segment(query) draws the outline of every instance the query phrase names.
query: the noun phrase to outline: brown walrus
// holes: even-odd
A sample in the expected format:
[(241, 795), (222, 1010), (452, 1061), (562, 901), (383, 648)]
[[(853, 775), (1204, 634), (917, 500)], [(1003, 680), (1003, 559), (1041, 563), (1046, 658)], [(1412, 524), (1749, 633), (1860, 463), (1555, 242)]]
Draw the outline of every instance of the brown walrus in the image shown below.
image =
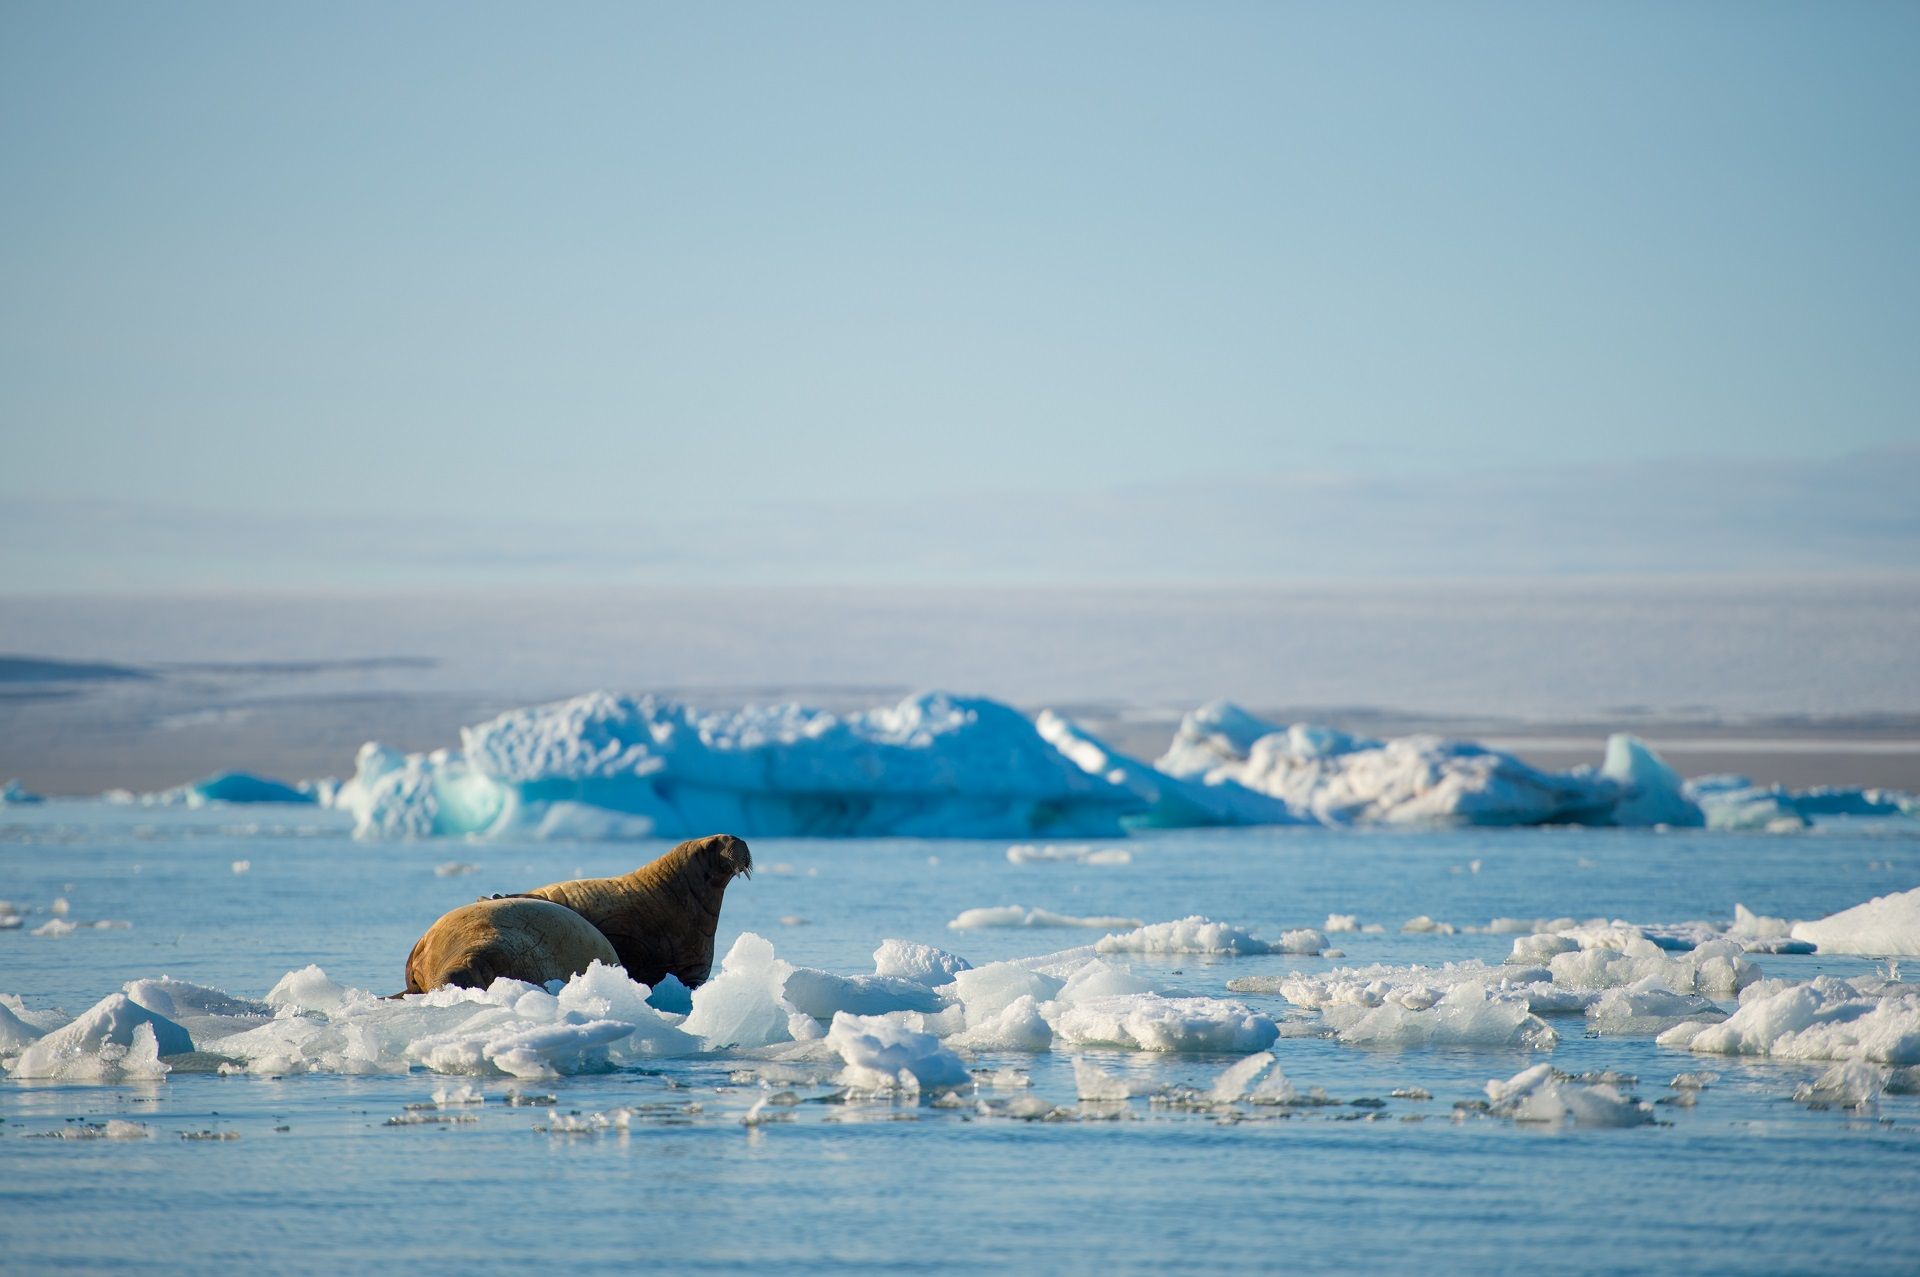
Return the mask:
[(525, 893), (482, 900), (442, 915), (415, 945), (406, 964), (406, 993), (419, 993), (449, 984), (482, 989), (501, 976), (539, 984), (580, 973), (595, 959), (623, 967), (631, 978), (652, 987), (670, 973), (691, 989), (706, 981), (713, 961), (713, 941), (725, 889), (735, 875), (750, 875), (751, 859), (747, 843), (733, 835), (719, 834), (683, 842), (652, 862), (623, 876), (558, 882)]

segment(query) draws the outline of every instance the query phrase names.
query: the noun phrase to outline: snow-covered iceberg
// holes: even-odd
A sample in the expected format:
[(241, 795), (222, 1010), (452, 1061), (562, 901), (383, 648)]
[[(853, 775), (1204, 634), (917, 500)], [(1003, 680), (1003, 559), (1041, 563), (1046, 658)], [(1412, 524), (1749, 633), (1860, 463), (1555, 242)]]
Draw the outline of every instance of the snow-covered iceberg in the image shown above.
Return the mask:
[[(1132, 792), (1145, 808), (1127, 820), (1132, 827), (1187, 827), (1300, 824), (1306, 822), (1285, 799), (1250, 790), (1229, 774), (1198, 773), (1183, 777), (1168, 770), (1164, 759), (1154, 767), (1119, 753), (1050, 709), (1036, 717), (1036, 730), (1076, 765)], [(1189, 715), (1181, 730), (1187, 732), (1195, 715)], [(1248, 723), (1259, 722), (1242, 714)]]
[[(1592, 772), (1550, 773), (1533, 767), (1510, 754), (1472, 743), (1425, 735), (1382, 741), (1301, 723), (1282, 729), (1225, 702), (1214, 702), (1187, 716), (1156, 770), (1207, 788), (1231, 785), (1281, 802), (1298, 817), (1326, 824), (1377, 823), (1512, 825), (1552, 823), (1619, 824), (1625, 803), (1645, 801), (1651, 810), (1665, 811), (1678, 796), (1679, 781), (1643, 745), (1624, 737), (1609, 745), (1624, 769), (1632, 762), (1651, 762), (1642, 774), (1616, 776)], [(1637, 811), (1629, 806), (1623, 813), (1631, 824)]]
[[(870, 711), (840, 714), (794, 704), (704, 711), (664, 698), (595, 694), (517, 711), (463, 730), (459, 747), (409, 755), (371, 742), (361, 748), (351, 780), (287, 783), (236, 771), (126, 801), (165, 805), (259, 802), (316, 803), (350, 812), (361, 837), (500, 836), (585, 839), (678, 838), (724, 829), (748, 836), (1109, 837), (1134, 828), (1311, 824), (1609, 825), (1797, 829), (1820, 817), (1920, 815), (1920, 798), (1879, 790), (1763, 790), (1736, 776), (1685, 782), (1643, 742), (1624, 734), (1609, 738), (1602, 766), (1546, 772), (1502, 750), (1427, 734), (1381, 741), (1309, 723), (1274, 724), (1220, 700), (1186, 714), (1166, 752), (1154, 764), (1124, 755), (1056, 712), (1033, 717), (991, 699), (928, 693)], [(1014, 862), (1127, 863), (1123, 852), (1019, 847), (1008, 852)]]
[(683, 837), (724, 829), (750, 836), (1110, 836), (1122, 832), (1121, 820), (1146, 808), (1132, 790), (1066, 759), (1020, 712), (992, 700), (927, 693), (888, 707), (845, 716), (794, 705), (703, 712), (667, 699), (594, 693), (557, 704), (520, 710), (463, 731), (461, 748), (407, 756), (372, 744), (361, 749), (356, 775), (342, 787), (335, 803), (353, 813), (362, 836), (403, 836), (519, 834)]
[(1883, 788), (1818, 786), (1796, 791), (1780, 785), (1761, 786), (1740, 775), (1714, 775), (1686, 781), (1685, 794), (1700, 807), (1708, 827), (1718, 829), (1790, 832), (1808, 827), (1818, 819), (1840, 817), (1878, 819), (1920, 817), (1920, 796)]

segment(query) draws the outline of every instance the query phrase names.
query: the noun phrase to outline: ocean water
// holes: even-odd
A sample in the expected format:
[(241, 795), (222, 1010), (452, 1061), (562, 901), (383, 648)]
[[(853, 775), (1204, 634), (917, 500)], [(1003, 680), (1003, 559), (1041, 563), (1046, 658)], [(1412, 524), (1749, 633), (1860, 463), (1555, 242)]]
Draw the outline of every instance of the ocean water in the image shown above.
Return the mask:
[[(1826, 1066), (1695, 1055), (1637, 1036), (1588, 1037), (1580, 1017), (1552, 1017), (1562, 1039), (1550, 1054), (1507, 1047), (1367, 1049), (1316, 1036), (1284, 1037), (1272, 1048), (1290, 1080), (1342, 1103), (1229, 1117), (1135, 1100), (1097, 1113), (1075, 1105), (1076, 1054), (1146, 1089), (1208, 1086), (1235, 1057), (1094, 1051), (980, 1055), (976, 1068), (1018, 1070), (1031, 1086), (979, 1089), (988, 1102), (1039, 1096), (1061, 1120), (1031, 1120), (905, 1100), (839, 1102), (826, 1065), (789, 1066), (737, 1051), (545, 1080), (404, 1075), (259, 1077), (177, 1072), (162, 1082), (112, 1086), (0, 1081), (0, 1250), (11, 1273), (160, 1265), (171, 1271), (338, 1272), (341, 1268), (702, 1272), (1035, 1271), (1916, 1272), (1920, 1257), (1920, 1097), (1887, 1096), (1868, 1114), (1793, 1100)], [(1276, 1018), (1311, 1019), (1277, 995), (1227, 995), (1228, 978), (1358, 965), (1504, 958), (1511, 936), (1400, 932), (1418, 914), (1464, 927), (1499, 917), (1608, 916), (1643, 923), (1730, 918), (1736, 901), (1765, 914), (1809, 919), (1920, 882), (1920, 839), (1910, 830), (1837, 824), (1800, 836), (1549, 829), (1362, 832), (1312, 829), (1169, 831), (1125, 839), (1126, 864), (1009, 863), (1004, 842), (754, 840), (755, 876), (729, 889), (718, 948), (752, 930), (794, 963), (862, 973), (884, 937), (927, 941), (981, 962), (1085, 945), (1099, 932), (1045, 929), (949, 930), (962, 909), (1004, 904), (1159, 921), (1200, 912), (1268, 935), (1349, 913), (1386, 931), (1330, 936), (1346, 957), (1138, 957), (1132, 965), (1173, 990), (1239, 998)], [(0, 896), (43, 911), (0, 937), (0, 990), (76, 1014), (130, 979), (166, 975), (258, 998), (286, 972), (316, 962), (341, 984), (394, 992), (410, 944), (440, 912), (484, 893), (630, 869), (664, 848), (641, 843), (354, 843), (334, 814), (291, 808), (173, 810), (53, 803), (0, 811)], [(1542, 1059), (1569, 1073), (1605, 1069), (1633, 1075), (1659, 1123), (1623, 1129), (1513, 1123), (1456, 1107)], [(1767, 976), (1859, 975), (1882, 965), (1861, 958), (1754, 955)], [(471, 1081), (486, 1102), (425, 1112), (474, 1118), (456, 1125), (388, 1125), (445, 1087)], [(58, 896), (74, 917), (131, 923), (57, 938), (29, 934)], [(111, 1118), (145, 1124), (151, 1139), (38, 1138)], [(763, 1126), (742, 1124), (755, 1102), (783, 1088), (800, 1100)], [(1668, 1080), (1699, 1070), (1720, 1075), (1688, 1108)], [(626, 1127), (555, 1130), (626, 1108)], [(452, 859), (477, 867), (460, 877), (435, 874)]]

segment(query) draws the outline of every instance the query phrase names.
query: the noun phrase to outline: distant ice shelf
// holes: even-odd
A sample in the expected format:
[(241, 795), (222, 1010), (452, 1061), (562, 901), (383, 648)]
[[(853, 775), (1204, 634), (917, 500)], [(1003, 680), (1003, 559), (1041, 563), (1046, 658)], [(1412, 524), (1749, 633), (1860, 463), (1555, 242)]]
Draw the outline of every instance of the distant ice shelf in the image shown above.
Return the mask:
[(1607, 739), (1602, 765), (1547, 772), (1501, 750), (1427, 734), (1382, 741), (1312, 724), (1271, 724), (1226, 701), (1214, 701), (1185, 716), (1164, 756), (1151, 763), (1122, 754), (1060, 714), (1045, 710), (1033, 718), (990, 699), (930, 692), (866, 712), (839, 714), (792, 704), (704, 712), (666, 698), (598, 693), (515, 711), (462, 731), (459, 747), (409, 755), (372, 742), (361, 748), (351, 780), (289, 783), (231, 771), (157, 794), (116, 798), (159, 805), (262, 802), (315, 803), (351, 813), (359, 837), (677, 838), (724, 830), (742, 835), (1060, 838), (1111, 837), (1139, 827), (1286, 825), (1574, 825), (1796, 830), (1829, 816), (1920, 818), (1920, 798), (1890, 791), (1825, 787), (1803, 791), (1757, 787), (1743, 777), (1713, 776), (1686, 782), (1645, 743), (1625, 733)]

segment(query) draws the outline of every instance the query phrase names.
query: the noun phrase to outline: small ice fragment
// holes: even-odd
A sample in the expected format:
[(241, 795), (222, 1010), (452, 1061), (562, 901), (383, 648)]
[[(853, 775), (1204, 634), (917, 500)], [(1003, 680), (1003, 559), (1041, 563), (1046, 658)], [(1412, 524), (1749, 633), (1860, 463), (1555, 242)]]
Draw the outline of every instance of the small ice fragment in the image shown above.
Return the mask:
[(1556, 1073), (1550, 1064), (1538, 1064), (1504, 1081), (1488, 1081), (1489, 1112), (1520, 1122), (1548, 1122), (1595, 1126), (1636, 1126), (1654, 1121), (1652, 1106), (1622, 1094), (1611, 1084), (1579, 1082)]
[(784, 997), (784, 985), (795, 968), (776, 957), (772, 944), (751, 932), (742, 934), (722, 961), (720, 973), (692, 993), (690, 1014), (682, 1026), (684, 1031), (705, 1039), (709, 1050), (727, 1046), (750, 1049), (793, 1039), (789, 1017), (797, 1011)]
[(949, 983), (959, 972), (971, 969), (971, 964), (964, 958), (933, 946), (899, 939), (887, 939), (874, 951), (875, 974), (909, 980), (932, 987)]
[(1211, 1088), (1209, 1099), (1218, 1104), (1230, 1104), (1244, 1100), (1252, 1103), (1287, 1104), (1297, 1098), (1297, 1090), (1276, 1066), (1276, 1058), (1269, 1052), (1262, 1051), (1248, 1056), (1225, 1069)]
[(1006, 855), (1009, 862), (1015, 864), (1050, 863), (1065, 863), (1101, 866), (1113, 866), (1131, 864), (1131, 852), (1121, 848), (1098, 848), (1090, 846), (1064, 846), (1023, 844), (1008, 847)]
[(1125, 1101), (1133, 1096), (1133, 1089), (1127, 1081), (1082, 1058), (1076, 1057), (1074, 1061), (1074, 1071), (1078, 1098), (1085, 1101)]
[[(1199, 915), (1191, 915), (1180, 920), (1143, 926), (1122, 934), (1110, 934), (1096, 943), (1096, 948), (1102, 953), (1131, 952), (1154, 954), (1201, 954), (1250, 955), (1274, 952), (1274, 947), (1242, 929)], [(1303, 945), (1317, 939), (1314, 951), (1324, 946), (1324, 937), (1313, 931), (1287, 933)]]
[(1142, 926), (1139, 919), (1115, 916), (1079, 916), (1062, 914), (1043, 909), (1014, 906), (970, 908), (963, 911), (947, 924), (950, 929), (961, 930), (996, 928), (1079, 928), (1107, 930)]
[(842, 1076), (848, 1086), (861, 1090), (884, 1091), (897, 1089), (916, 1093), (971, 1085), (972, 1077), (959, 1057), (932, 1034), (916, 1031), (884, 1016), (859, 1016), (836, 1012), (827, 1034), (827, 1043), (848, 1065)]
[(1859, 1110), (1872, 1109), (1887, 1086), (1890, 1070), (1882, 1066), (1860, 1061), (1847, 1061), (1832, 1066), (1813, 1083), (1800, 1085), (1794, 1092), (1794, 1099), (1804, 1103), (1836, 1105)]
[(73, 1081), (111, 1081), (160, 1078), (170, 1070), (159, 1057), (193, 1051), (193, 1044), (186, 1030), (176, 1023), (130, 1000), (124, 993), (111, 994), (68, 1025), (46, 1034), (26, 1048), (8, 1069), (15, 1078), (54, 1078)]

